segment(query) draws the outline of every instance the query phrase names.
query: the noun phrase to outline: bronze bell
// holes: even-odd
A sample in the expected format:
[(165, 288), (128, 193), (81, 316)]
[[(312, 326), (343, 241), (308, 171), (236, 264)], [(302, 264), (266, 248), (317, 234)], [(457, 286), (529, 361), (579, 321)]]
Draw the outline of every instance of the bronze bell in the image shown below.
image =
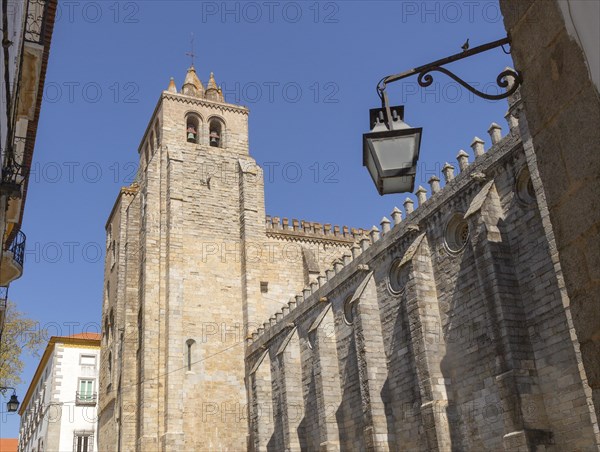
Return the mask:
[(214, 131), (210, 133), (210, 142), (211, 146), (218, 146), (219, 144), (219, 134), (215, 131)]
[(196, 142), (196, 131), (193, 127), (189, 127), (187, 131), (187, 138), (188, 142)]

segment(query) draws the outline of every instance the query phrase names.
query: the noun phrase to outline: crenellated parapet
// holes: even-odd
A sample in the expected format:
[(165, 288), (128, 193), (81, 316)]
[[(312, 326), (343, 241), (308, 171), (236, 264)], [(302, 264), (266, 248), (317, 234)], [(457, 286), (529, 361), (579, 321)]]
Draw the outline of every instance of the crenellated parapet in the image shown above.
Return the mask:
[[(513, 96), (510, 100), (509, 133), (503, 137), (499, 124), (491, 123), (488, 143), (476, 135), (467, 148), (459, 150), (455, 164), (447, 164), (403, 202), (403, 209), (395, 207), (372, 228), (348, 235), (354, 242), (345, 251), (311, 277), (308, 284), (246, 337), (246, 364), (251, 412), (250, 444), (260, 451), (266, 443), (278, 450), (292, 450), (301, 443), (309, 450), (421, 450), (442, 451), (472, 447), (489, 450), (535, 450), (538, 446), (557, 445), (567, 450), (585, 441), (564, 428), (565, 417), (581, 425), (588, 442), (594, 437), (593, 423), (585, 407), (586, 395), (578, 372), (577, 357), (561, 300), (562, 289), (551, 255), (553, 246), (542, 225), (544, 198), (531, 182), (530, 163), (518, 132)], [(304, 233), (301, 225), (270, 218), (267, 230)], [(566, 394), (583, 407), (578, 413), (556, 409), (557, 397)], [(270, 407), (283, 422), (258, 416)], [(554, 366), (558, 359), (571, 362), (569, 366)], [(325, 230), (318, 224), (317, 231), (325, 237)], [(549, 330), (548, 322), (558, 326)]]
[[(474, 160), (469, 162), (469, 155), (462, 149), (457, 156), (459, 175), (454, 175), (454, 165), (446, 163), (442, 171), (446, 183), (441, 186), (439, 177), (434, 176), (429, 179), (431, 197), (427, 198), (428, 190), (420, 185), (416, 191), (417, 207), (410, 197), (403, 202), (404, 213), (396, 206), (390, 214), (393, 222), (386, 217), (382, 218), (378, 226), (374, 226), (369, 230), (335, 226), (292, 219), (266, 216), (266, 235), (288, 237), (292, 239), (325, 240), (354, 243), (350, 250), (341, 258), (335, 260), (317, 279), (318, 283), (313, 283), (283, 305), (282, 310), (276, 313), (257, 330), (249, 333), (249, 354), (261, 347), (284, 329), (294, 325), (295, 320), (302, 316), (315, 305), (327, 301), (327, 295), (338, 285), (357, 272), (369, 270), (369, 257), (364, 256), (366, 251), (375, 247), (380, 253), (393, 242), (420, 231), (429, 216), (443, 208), (446, 202), (468, 186), (475, 184), (478, 186), (491, 177), (490, 171), (496, 163), (521, 143), (519, 138), (515, 133), (502, 137), (500, 126), (493, 122), (489, 129), (491, 144), (487, 149), (483, 140), (475, 136), (471, 144)], [(371, 256), (375, 252), (371, 251), (367, 255)]]
[(340, 226), (327, 223), (325, 224), (303, 220), (266, 216), (265, 224), (267, 236), (291, 240), (319, 242), (323, 241), (344, 243), (347, 244), (355, 241), (369, 232), (361, 228), (350, 228), (347, 226)]

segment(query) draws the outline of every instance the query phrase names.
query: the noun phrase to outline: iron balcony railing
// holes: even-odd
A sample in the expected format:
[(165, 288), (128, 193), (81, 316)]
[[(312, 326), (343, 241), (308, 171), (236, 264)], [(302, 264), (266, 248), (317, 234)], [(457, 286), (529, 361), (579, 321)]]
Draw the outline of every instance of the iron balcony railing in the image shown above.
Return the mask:
[(26, 23), (24, 41), (26, 42), (44, 45), (45, 32), (45, 28), (47, 25), (47, 21), (48, 9), (50, 1), (48, 0), (29, 0), (27, 4)]
[[(21, 186), (28, 175), (28, 168), (25, 166), (18, 163), (15, 154), (14, 148), (8, 147), (6, 150), (6, 155), (4, 163), (3, 161), (2, 175), (0, 182), (0, 193), (8, 196), (12, 198), (20, 198), (22, 194), (21, 191)], [(15, 140), (26, 140), (22, 137), (16, 137)]]
[(78, 391), (76, 393), (76, 404), (81, 405), (95, 405), (97, 400), (97, 393), (82, 393)]
[(25, 251), (26, 239), (26, 235), (21, 231), (19, 230), (11, 234), (12, 238), (9, 243), (5, 248), (5, 251), (11, 252), (13, 256), (13, 260), (17, 263), (22, 267), (23, 267)]

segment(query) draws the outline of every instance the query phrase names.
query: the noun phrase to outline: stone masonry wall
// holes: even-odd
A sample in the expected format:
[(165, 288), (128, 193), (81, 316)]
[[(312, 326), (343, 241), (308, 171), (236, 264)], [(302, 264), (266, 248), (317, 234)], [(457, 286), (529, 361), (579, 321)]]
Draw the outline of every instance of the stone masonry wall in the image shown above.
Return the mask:
[(104, 292), (102, 314), (102, 347), (100, 357), (100, 370), (97, 390), (99, 394), (99, 444), (106, 444), (118, 437), (119, 426), (117, 422), (121, 400), (117, 400), (120, 392), (118, 385), (122, 358), (121, 336), (126, 320), (125, 304), (117, 302), (124, 299), (126, 295), (126, 265), (130, 260), (127, 243), (127, 210), (136, 193), (135, 189), (123, 188), (116, 201), (111, 215), (107, 223), (107, 251), (105, 257), (105, 267)]
[(448, 164), (444, 168), (446, 184), (442, 190), (436, 177), (430, 181), (433, 194), (427, 200), (425, 188), (417, 191), (419, 206), (415, 210), (409, 198), (405, 203), (406, 218), (402, 219), (399, 209), (393, 210), (394, 226), (386, 219), (351, 248), (352, 256), (336, 261), (296, 298), (251, 335), (246, 355), (251, 450), (282, 450), (300, 444), (301, 450), (541, 450), (597, 450), (597, 424), (592, 412), (589, 388), (578, 367), (578, 351), (563, 304), (565, 287), (552, 258), (552, 244), (541, 221), (544, 202), (518, 134), (518, 119), (509, 115), (510, 133), (501, 139), (498, 125), (490, 127), (492, 146), (485, 152), (483, 140), (473, 140), (474, 162), (470, 164), (464, 150), (457, 155), (460, 173), (454, 178), (454, 168)]
[[(523, 142), (531, 141), (529, 158), (536, 163), (547, 207), (544, 217), (555, 238), (555, 246), (552, 252), (556, 260), (560, 260), (561, 273), (564, 277), (569, 303), (568, 307), (580, 346), (585, 375), (593, 392), (596, 416), (600, 417), (600, 265), (598, 259), (600, 220), (600, 185), (597, 180), (600, 169), (599, 145), (600, 141), (600, 93), (591, 78), (585, 55), (578, 40), (592, 30), (576, 30), (577, 38), (568, 29), (570, 12), (584, 14), (596, 28), (596, 36), (600, 25), (597, 2), (585, 1), (573, 2), (550, 0), (499, 0), (505, 27), (511, 38), (512, 57), (517, 68), (522, 72), (524, 81), (521, 91), (527, 120), (521, 122)], [(597, 52), (597, 42), (591, 42), (593, 52)]]
[[(247, 411), (244, 360), (247, 331), (255, 328), (307, 283), (316, 282), (316, 276), (334, 260), (341, 258), (364, 231), (312, 223), (276, 222), (265, 214), (262, 171), (248, 153), (247, 110), (242, 107), (164, 91), (153, 114), (139, 148), (140, 164), (134, 186), (123, 190), (107, 226), (107, 234), (119, 239), (108, 244), (105, 280), (109, 290), (104, 301), (103, 323), (115, 318), (102, 350), (100, 443), (100, 450), (114, 450), (117, 440), (122, 450), (240, 450), (247, 446)], [(223, 126), (221, 147), (208, 146), (208, 121), (217, 117)], [(192, 114), (199, 119), (199, 143), (189, 143), (186, 138), (186, 116)], [(112, 249), (117, 250), (119, 262), (112, 266)], [(112, 371), (108, 372), (108, 356), (112, 353)], [(299, 354), (295, 362), (299, 369)]]

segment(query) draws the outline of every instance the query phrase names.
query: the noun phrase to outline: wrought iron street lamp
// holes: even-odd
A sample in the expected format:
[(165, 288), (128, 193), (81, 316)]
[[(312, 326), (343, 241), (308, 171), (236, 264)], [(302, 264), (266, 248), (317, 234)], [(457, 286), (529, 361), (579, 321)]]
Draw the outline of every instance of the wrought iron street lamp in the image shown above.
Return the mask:
[(412, 128), (403, 121), (403, 106), (391, 107), (388, 117), (392, 117), (392, 121), (386, 121), (385, 108), (370, 110), (370, 115), (372, 128), (370, 132), (363, 135), (363, 165), (366, 166), (377, 187), (379, 194), (408, 192), (413, 190), (416, 176), (416, 166), (419, 155), (422, 128)]
[(462, 52), (404, 72), (383, 77), (377, 86), (377, 92), (381, 100), (382, 108), (370, 110), (370, 123), (371, 131), (363, 135), (363, 166), (366, 166), (380, 194), (412, 192), (414, 188), (417, 162), (419, 157), (422, 129), (409, 127), (404, 121), (404, 110), (402, 106), (390, 107), (385, 89), (389, 84), (418, 74), (418, 84), (422, 87), (429, 87), (433, 82), (432, 72), (440, 72), (448, 76), (475, 95), (488, 100), (498, 100), (506, 98), (513, 94), (523, 82), (520, 72), (507, 68), (497, 76), (496, 83), (501, 88), (506, 88), (505, 92), (498, 94), (489, 94), (476, 89), (443, 66), (456, 61), (499, 47), (508, 53), (503, 46), (510, 43), (510, 39), (507, 37), (502, 39), (470, 49), (465, 45)]
[(15, 412), (18, 410), (20, 403), (16, 395), (17, 394), (13, 394), (10, 399), (7, 403), (7, 408), (8, 412)]
[(13, 393), (7, 403), (7, 411), (11, 413), (15, 412), (18, 410), (20, 403), (17, 397), (15, 388), (9, 387), (0, 387), (0, 391), (4, 396), (4, 394), (8, 389), (12, 389)]

